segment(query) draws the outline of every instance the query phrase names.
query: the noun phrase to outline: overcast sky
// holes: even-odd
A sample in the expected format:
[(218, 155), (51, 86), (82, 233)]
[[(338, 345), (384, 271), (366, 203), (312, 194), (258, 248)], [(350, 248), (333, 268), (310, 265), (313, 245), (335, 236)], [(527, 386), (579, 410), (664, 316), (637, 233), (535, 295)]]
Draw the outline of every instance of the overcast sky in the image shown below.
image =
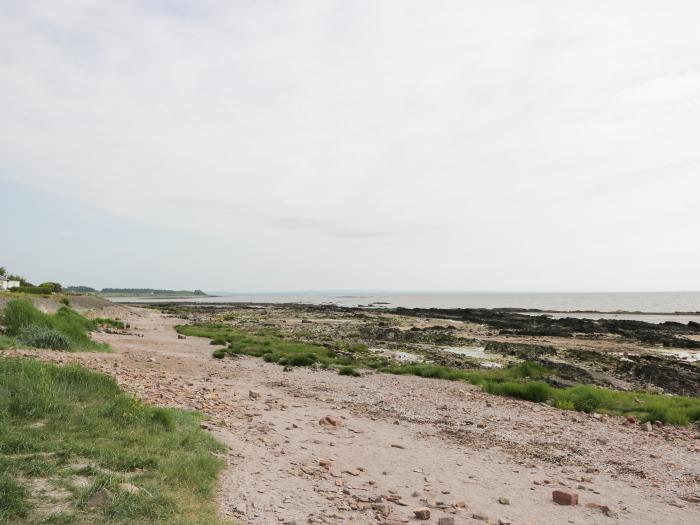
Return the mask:
[(682, 1), (354, 1), (0, 0), (0, 263), (36, 281), (52, 279), (71, 284), (189, 288), (238, 291), (322, 290), (327, 289), (550, 291), (700, 290), (700, 1)]

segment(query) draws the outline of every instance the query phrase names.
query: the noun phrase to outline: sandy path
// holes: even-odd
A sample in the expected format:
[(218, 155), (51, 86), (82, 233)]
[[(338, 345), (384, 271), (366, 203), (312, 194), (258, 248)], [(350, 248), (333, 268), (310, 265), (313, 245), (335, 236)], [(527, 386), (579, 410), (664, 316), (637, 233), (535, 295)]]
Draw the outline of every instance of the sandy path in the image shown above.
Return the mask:
[[(700, 441), (692, 429), (667, 428), (649, 433), (621, 423), (620, 418), (601, 418), (556, 410), (547, 406), (490, 396), (461, 383), (373, 374), (359, 378), (343, 377), (332, 372), (299, 369), (284, 373), (282, 367), (251, 358), (214, 360), (207, 340), (195, 338), (179, 339), (172, 327), (180, 321), (147, 309), (132, 309), (128, 319), (138, 336), (100, 334), (117, 350), (110, 354), (79, 354), (41, 353), (41, 357), (57, 361), (80, 361), (93, 368), (112, 373), (129, 390), (155, 403), (199, 409), (210, 415), (209, 431), (230, 446), (229, 465), (220, 488), (221, 513), (250, 524), (305, 523), (418, 523), (411, 509), (428, 504), (431, 508), (430, 524), (451, 516), (455, 523), (574, 524), (681, 524), (700, 523), (700, 505), (692, 500), (700, 494)], [(578, 492), (581, 505), (573, 507), (555, 505), (550, 494), (557, 488)], [(320, 426), (319, 419), (326, 415), (340, 416), (344, 424), (338, 428)], [(609, 512), (585, 504), (607, 505)]]

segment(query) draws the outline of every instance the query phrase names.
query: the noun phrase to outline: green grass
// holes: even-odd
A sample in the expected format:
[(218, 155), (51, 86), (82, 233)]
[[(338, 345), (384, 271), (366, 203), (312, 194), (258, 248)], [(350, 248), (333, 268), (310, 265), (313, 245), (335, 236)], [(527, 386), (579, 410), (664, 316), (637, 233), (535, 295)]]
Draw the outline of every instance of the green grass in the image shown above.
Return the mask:
[(176, 327), (179, 333), (210, 338), (218, 344), (228, 344), (227, 348), (215, 350), (213, 356), (221, 359), (232, 354), (242, 354), (260, 357), (268, 361), (290, 366), (307, 366), (316, 365), (326, 368), (337, 368), (342, 375), (359, 375), (358, 368), (374, 368), (384, 373), (409, 375), (455, 381), (463, 381), (480, 386), (485, 392), (537, 402), (545, 402), (562, 409), (590, 412), (594, 411), (614, 415), (633, 415), (644, 421), (661, 421), (668, 424), (683, 425), (700, 421), (700, 399), (688, 397), (620, 391), (584, 385), (567, 388), (555, 388), (543, 381), (554, 371), (532, 362), (524, 362), (499, 369), (460, 369), (426, 363), (408, 364), (391, 364), (386, 359), (373, 356), (363, 344), (334, 344), (335, 349), (303, 342), (286, 340), (276, 336), (244, 333), (225, 324), (203, 323)]
[(0, 350), (4, 350), (17, 348), (23, 346), (15, 339), (17, 338), (0, 335)]
[(66, 306), (61, 307), (55, 314), (46, 314), (37, 309), (28, 299), (13, 299), (6, 304), (1, 321), (5, 328), (5, 337), (12, 337), (27, 346), (41, 348), (76, 351), (103, 350), (108, 349), (106, 345), (95, 342), (90, 338), (89, 332), (97, 329), (97, 324), (93, 321), (87, 319), (72, 309)]
[(228, 348), (215, 350), (212, 356), (222, 358), (228, 355), (249, 355), (262, 358), (266, 361), (286, 366), (307, 366), (316, 365), (330, 367), (349, 367), (379, 368), (389, 364), (386, 359), (367, 353), (365, 345), (350, 345), (341, 349), (352, 355), (341, 355), (332, 348), (300, 341), (288, 340), (277, 335), (266, 333), (251, 334), (234, 329), (224, 324), (203, 324), (180, 325), (175, 328), (179, 333), (190, 336), (197, 336), (211, 338), (213, 344), (226, 344)]
[(97, 318), (93, 320), (97, 325), (109, 326), (118, 329), (125, 329), (126, 325), (123, 321), (117, 319), (107, 318)]
[(382, 373), (405, 374), (456, 381), (464, 381), (480, 386), (486, 393), (517, 398), (535, 402), (546, 402), (562, 409), (590, 412), (597, 412), (615, 415), (633, 415), (643, 421), (661, 421), (666, 424), (683, 425), (700, 421), (700, 399), (691, 397), (662, 395), (639, 392), (625, 392), (587, 385), (564, 388), (553, 387), (543, 381), (552, 371), (532, 362), (524, 362), (501, 369), (481, 370), (464, 370), (428, 364), (399, 365), (382, 369)]
[[(216, 479), (224, 463), (213, 454), (226, 449), (198, 427), (202, 416), (194, 412), (153, 407), (123, 393), (112, 378), (75, 365), (63, 367), (27, 359), (0, 359), (0, 524), (68, 523), (73, 524), (214, 524), (219, 523), (213, 501)], [(50, 502), (33, 489), (32, 480), (42, 480), (51, 487), (61, 487), (68, 491), (61, 499), (68, 504), (68, 510), (49, 516), (42, 511)], [(89, 505), (91, 496), (103, 489), (109, 495), (101, 505)], [(139, 487), (140, 493), (132, 495), (117, 487), (123, 481)], [(72, 484), (71, 479), (77, 475), (89, 478), (85, 488)]]

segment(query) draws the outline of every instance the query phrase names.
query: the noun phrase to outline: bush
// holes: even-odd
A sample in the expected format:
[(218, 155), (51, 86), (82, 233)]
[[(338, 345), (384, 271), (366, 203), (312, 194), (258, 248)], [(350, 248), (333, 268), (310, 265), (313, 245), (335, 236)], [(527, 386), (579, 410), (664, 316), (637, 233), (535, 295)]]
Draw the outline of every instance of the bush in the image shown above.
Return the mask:
[(49, 287), (42, 287), (22, 286), (12, 288), (12, 291), (22, 293), (38, 295), (50, 295), (53, 291), (53, 289)]
[(338, 372), (339, 375), (358, 377), (361, 375), (359, 371), (353, 367), (349, 366), (344, 366), (339, 369)]
[(46, 288), (51, 289), (52, 293), (59, 293), (62, 291), (62, 287), (59, 283), (55, 282), (46, 282), (39, 285), (40, 288)]
[(31, 325), (23, 328), (18, 337), (21, 342), (31, 347), (58, 350), (68, 350), (70, 347), (70, 342), (66, 336), (56, 329), (40, 325)]

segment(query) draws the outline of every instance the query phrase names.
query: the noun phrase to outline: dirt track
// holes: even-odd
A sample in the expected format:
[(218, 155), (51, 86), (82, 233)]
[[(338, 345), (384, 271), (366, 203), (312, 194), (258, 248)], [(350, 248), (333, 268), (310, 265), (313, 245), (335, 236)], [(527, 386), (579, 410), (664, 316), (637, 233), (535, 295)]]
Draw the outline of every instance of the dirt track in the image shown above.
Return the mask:
[[(304, 369), (283, 372), (282, 367), (253, 358), (214, 360), (208, 340), (195, 338), (179, 339), (172, 327), (182, 321), (145, 309), (130, 309), (128, 319), (138, 336), (101, 334), (97, 337), (112, 344), (114, 354), (63, 354), (51, 352), (26, 352), (56, 361), (77, 361), (115, 375), (125, 388), (157, 404), (201, 409), (210, 416), (209, 430), (232, 449), (227, 457), (230, 466), (221, 483), (220, 496), (221, 513), (251, 524), (293, 523), (383, 523), (416, 522), (411, 509), (428, 504), (431, 508), (430, 524), (450, 515), (458, 523), (498, 522), (543, 524), (687, 524), (700, 522), (700, 504), (687, 500), (700, 495), (700, 440), (693, 429), (666, 428), (649, 433), (614, 418), (601, 418), (553, 409), (547, 406), (490, 396), (464, 384), (418, 378), (370, 374), (359, 378), (339, 376), (335, 372)], [(555, 505), (550, 494), (557, 488), (578, 492), (581, 504), (575, 507)], [(326, 414), (342, 418), (343, 425), (337, 428), (318, 424)], [(589, 507), (593, 503), (610, 508)]]

